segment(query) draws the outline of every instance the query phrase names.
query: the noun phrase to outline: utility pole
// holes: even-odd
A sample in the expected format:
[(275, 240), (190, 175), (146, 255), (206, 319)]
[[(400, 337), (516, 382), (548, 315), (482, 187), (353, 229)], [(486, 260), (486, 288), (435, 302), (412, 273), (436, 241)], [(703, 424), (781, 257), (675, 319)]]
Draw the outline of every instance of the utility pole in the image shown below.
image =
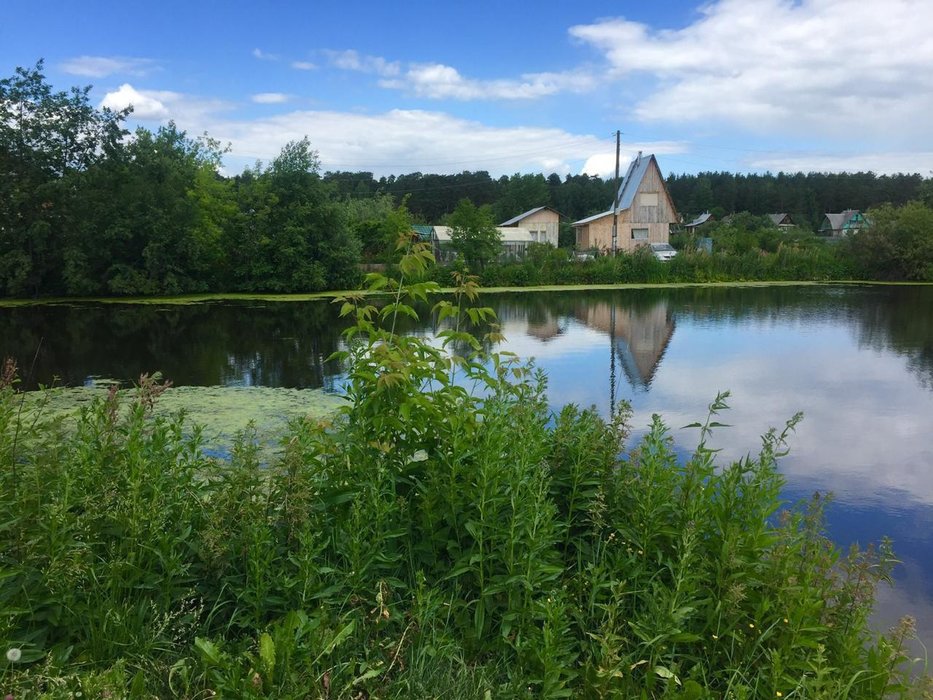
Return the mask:
[(619, 197), (618, 193), (619, 185), (619, 170), (620, 148), (620, 130), (616, 130), (615, 174), (614, 186), (616, 193), (613, 204), (613, 215), (612, 234), (611, 251), (614, 257), (617, 252), (617, 241), (618, 239), (617, 228)]

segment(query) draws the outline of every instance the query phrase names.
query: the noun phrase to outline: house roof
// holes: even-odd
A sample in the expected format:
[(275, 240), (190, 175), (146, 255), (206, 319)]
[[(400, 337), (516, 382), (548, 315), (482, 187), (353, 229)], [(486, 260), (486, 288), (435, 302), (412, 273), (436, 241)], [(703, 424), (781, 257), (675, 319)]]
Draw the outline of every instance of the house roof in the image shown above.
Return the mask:
[(627, 209), (633, 205), (635, 195), (642, 180), (647, 172), (652, 161), (657, 165), (655, 157), (652, 153), (645, 157), (639, 152), (638, 156), (631, 162), (617, 194), (618, 208), (619, 211)]
[[(632, 207), (639, 187), (653, 162), (661, 173), (655, 157), (652, 153), (644, 157), (639, 151), (638, 156), (631, 162), (617, 192), (618, 212), (628, 209)], [(573, 222), (571, 226), (578, 226), (585, 225), (605, 216), (613, 214), (612, 207), (609, 211), (601, 213)], [(612, 206), (615, 207), (615, 201)]]
[(826, 219), (829, 223), (832, 230), (841, 230), (848, 221), (859, 214), (858, 210), (849, 209), (839, 213), (826, 213)]
[(430, 241), (433, 236), (433, 227), (428, 225), (412, 225), (412, 231), (417, 234), (420, 240), (425, 241)]
[(548, 209), (559, 214), (559, 212), (551, 207), (547, 206), (540, 206), (527, 211), (500, 224), (503, 227), (513, 226), (523, 219), (543, 210)]
[(590, 216), (572, 223), (572, 226), (576, 226), (585, 225), (590, 223), (596, 220), (604, 217), (613, 214), (613, 210), (611, 209), (608, 211), (604, 212)]
[[(497, 231), (503, 243), (535, 242), (527, 228), (510, 226), (511, 227), (497, 227)], [(448, 226), (434, 226), (433, 228), (435, 237), (439, 243), (446, 243), (452, 241), (452, 228)]]
[(793, 224), (788, 214), (784, 213), (776, 213), (774, 214), (769, 214), (767, 215), (770, 219), (775, 225), (781, 225), (782, 223)]
[(697, 227), (707, 222), (712, 216), (710, 212), (705, 212), (692, 221), (685, 226), (688, 227)]
[(529, 230), (525, 228), (512, 226), (505, 227), (497, 227), (500, 238), (503, 243), (530, 242), (535, 242)]

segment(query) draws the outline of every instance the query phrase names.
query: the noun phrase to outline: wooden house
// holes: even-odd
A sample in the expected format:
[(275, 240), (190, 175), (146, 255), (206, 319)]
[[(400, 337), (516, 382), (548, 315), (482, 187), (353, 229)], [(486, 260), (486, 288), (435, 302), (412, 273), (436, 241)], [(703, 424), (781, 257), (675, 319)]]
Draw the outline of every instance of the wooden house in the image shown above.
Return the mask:
[[(633, 251), (636, 247), (653, 243), (669, 243), (670, 225), (678, 221), (678, 216), (654, 155), (643, 156), (640, 152), (630, 165), (617, 194), (614, 210), (618, 213), (617, 235), (617, 251)], [(606, 253), (612, 251), (612, 231), (614, 211), (612, 207), (607, 211), (572, 223), (576, 234), (576, 249), (581, 250), (596, 249)]]
[(532, 242), (547, 243), (558, 248), (559, 234), (560, 214), (553, 208), (546, 206), (542, 206), (527, 211), (500, 224), (500, 228), (519, 227), (529, 230)]

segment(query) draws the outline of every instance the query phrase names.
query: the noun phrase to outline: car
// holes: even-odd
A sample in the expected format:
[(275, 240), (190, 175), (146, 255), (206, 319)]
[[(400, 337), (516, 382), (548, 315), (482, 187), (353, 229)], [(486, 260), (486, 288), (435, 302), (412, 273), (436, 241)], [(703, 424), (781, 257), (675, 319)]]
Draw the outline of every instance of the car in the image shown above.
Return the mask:
[(650, 246), (651, 251), (655, 258), (661, 261), (668, 261), (672, 259), (677, 255), (677, 251), (668, 243), (652, 243)]

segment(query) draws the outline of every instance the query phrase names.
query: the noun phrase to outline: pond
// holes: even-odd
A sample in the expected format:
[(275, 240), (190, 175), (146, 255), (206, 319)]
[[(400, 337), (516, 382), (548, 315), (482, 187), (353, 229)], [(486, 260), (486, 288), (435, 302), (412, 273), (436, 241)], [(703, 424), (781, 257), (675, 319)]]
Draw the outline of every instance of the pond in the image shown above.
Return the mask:
[[(933, 643), (933, 287), (806, 285), (522, 293), (483, 296), (483, 303), (496, 308), (507, 340), (500, 348), (534, 360), (547, 374), (550, 403), (594, 405), (605, 415), (620, 401), (632, 404), (635, 429), (646, 427), (653, 413), (661, 414), (682, 450), (694, 447), (696, 431), (679, 428), (706, 416), (706, 408), (720, 390), (731, 390), (730, 409), (712, 440), (724, 461), (755, 451), (763, 433), (801, 411), (805, 414), (791, 441), (792, 452), (779, 463), (787, 482), (784, 495), (789, 502), (807, 498), (816, 490), (835, 494), (828, 512), (828, 533), (843, 546), (891, 537), (900, 560), (894, 588), (882, 590), (875, 624), (885, 628), (906, 612), (917, 617), (921, 639)], [(333, 391), (340, 387), (342, 367), (326, 358), (339, 347), (345, 322), (329, 302), (239, 302), (176, 305), (64, 304), (0, 308), (0, 356), (16, 356), (31, 388), (54, 380), (77, 387), (101, 377), (130, 381), (158, 369), (177, 386), (320, 388)], [(436, 330), (429, 324), (407, 326), (406, 332), (429, 335)]]

